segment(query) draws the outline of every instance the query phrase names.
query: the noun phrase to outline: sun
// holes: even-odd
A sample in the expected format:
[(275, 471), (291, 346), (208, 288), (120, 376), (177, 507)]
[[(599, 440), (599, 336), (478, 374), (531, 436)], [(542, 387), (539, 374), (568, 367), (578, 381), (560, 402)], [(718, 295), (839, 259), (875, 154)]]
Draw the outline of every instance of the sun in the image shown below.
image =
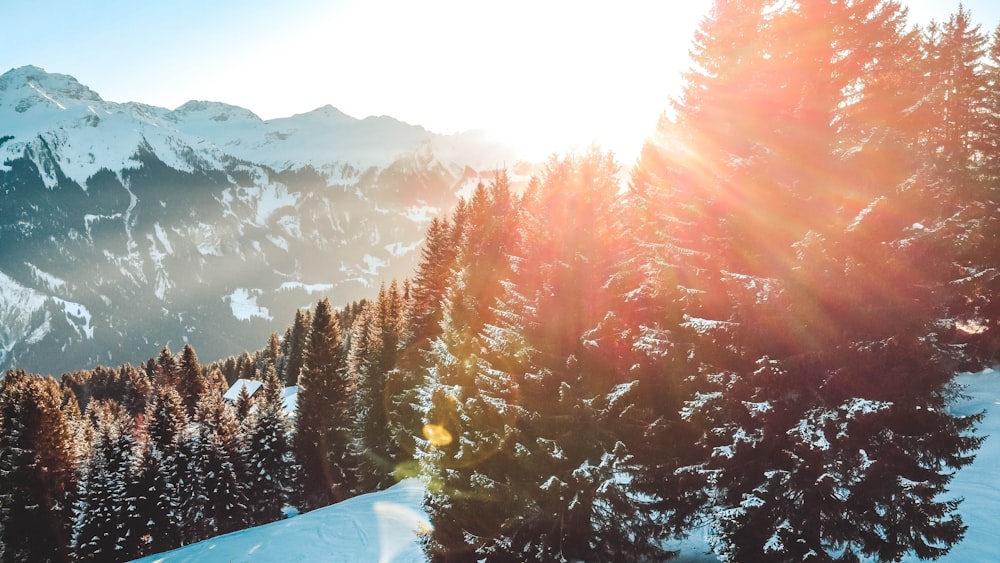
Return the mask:
[(352, 116), (389, 115), (445, 135), (478, 127), (520, 148), (528, 159), (542, 159), (552, 153), (596, 143), (631, 161), (674, 95), (680, 92), (680, 74), (688, 65), (688, 48), (697, 24), (710, 8), (711, 0), (677, 3), (626, 0), (616, 3), (514, 0), (502, 3), (465, 2), (457, 0), (434, 0), (420, 3), (400, 1), (346, 4), (316, 18), (312, 29), (301, 32), (298, 40), (316, 55), (312, 61), (288, 61), (302, 66), (300, 91), (315, 85), (314, 92)]

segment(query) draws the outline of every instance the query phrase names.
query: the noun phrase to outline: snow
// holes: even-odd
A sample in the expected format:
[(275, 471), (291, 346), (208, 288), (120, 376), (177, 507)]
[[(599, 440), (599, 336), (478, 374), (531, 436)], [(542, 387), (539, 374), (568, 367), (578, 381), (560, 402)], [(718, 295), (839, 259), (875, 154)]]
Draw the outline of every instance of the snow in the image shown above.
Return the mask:
[(806, 417), (802, 419), (796, 427), (788, 431), (788, 435), (798, 438), (801, 443), (815, 450), (825, 451), (830, 449), (831, 445), (825, 433), (824, 428), (828, 423), (836, 421), (837, 413), (820, 409), (816, 409), (808, 413)]
[(167, 255), (172, 255), (174, 252), (172, 244), (170, 242), (166, 232), (161, 226), (159, 222), (154, 224), (155, 235), (157, 239), (160, 243), (164, 249)]
[(882, 203), (886, 200), (885, 196), (880, 196), (871, 202), (868, 206), (861, 210), (850, 225), (848, 226), (847, 231), (855, 231), (865, 218), (868, 215), (875, 209), (875, 207)]
[(67, 323), (71, 325), (81, 336), (92, 340), (94, 336), (94, 326), (91, 324), (92, 318), (91, 312), (83, 305), (54, 297), (52, 299), (63, 308)]
[(236, 192), (240, 200), (256, 208), (255, 223), (260, 226), (267, 226), (269, 219), (280, 209), (286, 207), (294, 207), (298, 202), (296, 194), (290, 193), (284, 185), (268, 185), (255, 187), (242, 187)]
[[(974, 463), (957, 472), (950, 486), (951, 493), (955, 498), (965, 498), (958, 510), (968, 528), (964, 541), (955, 546), (941, 561), (1000, 561), (1000, 544), (997, 540), (997, 529), (1000, 524), (1000, 490), (998, 486), (997, 469), (1000, 465), (1000, 372), (992, 369), (977, 373), (969, 373), (958, 375), (957, 382), (964, 386), (968, 399), (958, 401), (951, 409), (954, 414), (971, 415), (985, 411), (985, 418), (977, 428), (977, 435), (987, 437), (978, 453)], [(907, 563), (915, 563), (920, 560), (911, 556), (902, 560)]]
[(400, 242), (395, 242), (385, 246), (385, 250), (391, 255), (397, 257), (401, 257), (410, 253), (419, 247), (425, 242), (421, 239), (408, 245)]
[(32, 323), (32, 316), (46, 305), (47, 296), (33, 289), (22, 285), (2, 272), (0, 272), (0, 362), (5, 361), (15, 344), (19, 342), (26, 342), (32, 338), (42, 339), (48, 331), (50, 326), (47, 318), (41, 323)]
[(25, 263), (31, 270), (32, 274), (38, 282), (46, 286), (46, 288), (51, 292), (60, 291), (66, 289), (66, 281), (42, 270), (33, 264), (25, 262)]
[(441, 214), (441, 209), (436, 207), (424, 205), (426, 206), (413, 206), (406, 208), (403, 214), (406, 218), (415, 223), (422, 225), (428, 223), (433, 219)]
[(430, 523), (423, 509), (424, 486), (417, 479), (407, 479), (385, 490), (356, 497), (337, 504), (277, 522), (217, 537), (164, 553), (136, 560), (145, 563), (180, 563), (317, 561), (408, 563), (426, 561), (419, 542), (420, 535), (430, 530)]
[(247, 393), (251, 396), (259, 389), (263, 386), (263, 382), (240, 378), (227, 390), (223, 396), (224, 399), (231, 402), (235, 402), (240, 394), (242, 388), (247, 387)]
[(860, 414), (870, 414), (891, 408), (892, 402), (875, 401), (857, 398), (853, 398), (845, 406), (841, 407), (846, 413), (846, 418), (851, 419), (855, 418)]
[(310, 294), (316, 293), (329, 292), (334, 288), (333, 284), (324, 283), (320, 284), (307, 284), (300, 282), (283, 282), (278, 291), (289, 291), (299, 289), (303, 290)]
[(233, 293), (223, 299), (229, 302), (234, 317), (240, 320), (249, 320), (254, 317), (259, 317), (266, 320), (272, 320), (273, 318), (270, 314), (268, 308), (257, 305), (257, 298), (263, 294), (263, 290), (250, 288), (237, 288)]
[[(514, 157), (513, 149), (467, 134), (448, 137), (387, 117), (356, 119), (328, 106), (292, 117), (265, 121), (244, 108), (213, 102), (188, 102), (174, 111), (132, 102), (122, 103), (106, 101), (71, 76), (46, 72), (42, 68), (26, 66), (0, 75), (0, 109), (5, 114), (4, 134), (14, 138), (0, 146), (0, 169), (7, 170), (6, 161), (28, 155), (41, 172), (47, 188), (56, 186), (55, 166), (86, 190), (86, 181), (102, 168), (118, 171), (138, 167), (137, 148), (146, 146), (166, 164), (176, 170), (191, 171), (198, 164), (221, 170), (228, 154), (246, 162), (264, 163), (278, 170), (311, 165), (332, 180), (348, 180), (372, 166), (386, 167), (403, 155), (423, 150), (481, 167)], [(268, 215), (277, 202), (273, 200), (259, 208), (258, 220)]]
[(378, 274), (378, 270), (387, 266), (386, 262), (380, 258), (365, 254), (362, 259), (365, 264), (365, 267), (360, 269), (362, 273), (374, 276)]
[(294, 416), (297, 410), (297, 402), (298, 386), (291, 386), (283, 388), (281, 395), (283, 405), (283, 409), (286, 414), (290, 416)]
[(684, 321), (680, 326), (692, 329), (700, 335), (703, 335), (716, 330), (725, 329), (732, 326), (733, 322), (698, 318), (685, 315)]

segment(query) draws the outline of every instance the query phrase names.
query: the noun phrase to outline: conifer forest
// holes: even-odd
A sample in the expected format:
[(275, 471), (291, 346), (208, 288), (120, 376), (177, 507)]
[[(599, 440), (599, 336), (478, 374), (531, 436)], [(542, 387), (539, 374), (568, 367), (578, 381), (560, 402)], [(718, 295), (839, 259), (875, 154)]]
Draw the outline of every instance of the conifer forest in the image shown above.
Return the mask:
[[(941, 558), (964, 537), (966, 527), (948, 490), (955, 473), (971, 463), (984, 438), (975, 431), (980, 417), (953, 415), (948, 406), (962, 393), (954, 374), (994, 365), (1000, 357), (1000, 31), (982, 30), (961, 7), (947, 21), (914, 26), (897, 0), (806, 1), (718, 0), (695, 34), (682, 93), (668, 105), (635, 163), (622, 163), (599, 146), (552, 157), (522, 190), (502, 170), (427, 228), (418, 268), (405, 280), (388, 281), (367, 300), (343, 304), (332, 294), (307, 309), (286, 312), (288, 330), (229, 358), (200, 362), (194, 341), (176, 352), (165, 347), (145, 363), (83, 369), (56, 378), (11, 370), (0, 383), (0, 558), (4, 561), (123, 561), (315, 509), (416, 477), (424, 481), (431, 530), (424, 538), (424, 553), (433, 561), (663, 561), (676, 556), (667, 542), (707, 526), (714, 555), (727, 562), (882, 561)], [(229, 402), (222, 395), (239, 378), (263, 383)], [(296, 410), (285, 409), (284, 389), (298, 386)]]

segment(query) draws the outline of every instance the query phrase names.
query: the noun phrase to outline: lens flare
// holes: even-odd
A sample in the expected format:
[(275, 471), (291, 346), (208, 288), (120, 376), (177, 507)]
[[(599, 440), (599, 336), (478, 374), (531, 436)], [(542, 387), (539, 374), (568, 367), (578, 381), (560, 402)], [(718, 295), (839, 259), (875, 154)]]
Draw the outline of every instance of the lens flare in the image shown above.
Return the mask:
[(449, 445), (453, 440), (452, 434), (443, 426), (438, 424), (425, 424), (422, 431), (424, 438), (428, 440), (433, 446), (441, 447)]

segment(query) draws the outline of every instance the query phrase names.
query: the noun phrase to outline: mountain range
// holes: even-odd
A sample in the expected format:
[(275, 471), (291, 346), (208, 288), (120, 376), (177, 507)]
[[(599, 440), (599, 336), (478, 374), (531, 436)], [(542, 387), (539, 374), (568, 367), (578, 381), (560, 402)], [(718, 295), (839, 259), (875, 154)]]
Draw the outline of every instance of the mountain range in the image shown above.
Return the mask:
[(217, 102), (191, 101), (173, 110), (132, 102), (110, 102), (72, 77), (29, 66), (0, 74), (0, 370), (16, 367), (35, 372), (56, 374), (95, 365), (145, 361), (165, 345), (176, 349), (191, 341), (204, 359), (216, 359), (262, 345), (270, 333), (284, 331), (297, 308), (309, 306), (325, 294), (341, 305), (374, 296), (380, 283), (403, 278), (414, 269), (426, 224), (479, 182), (491, 179), (496, 168), (508, 165), (511, 177), (526, 176), (531, 166), (518, 161), (514, 150), (477, 131), (445, 136), (387, 117), (352, 118), (331, 106), (286, 118), (265, 121), (246, 109)]

